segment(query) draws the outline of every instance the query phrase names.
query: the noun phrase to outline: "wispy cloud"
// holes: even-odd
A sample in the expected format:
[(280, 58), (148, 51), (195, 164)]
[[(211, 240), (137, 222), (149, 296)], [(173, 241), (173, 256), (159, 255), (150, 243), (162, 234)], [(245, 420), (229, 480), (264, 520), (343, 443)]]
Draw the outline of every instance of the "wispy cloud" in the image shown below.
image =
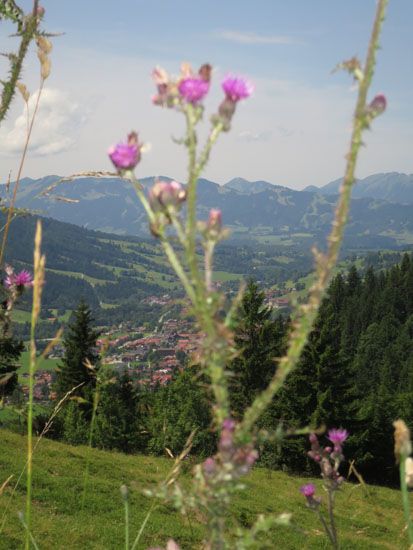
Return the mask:
[[(67, 93), (59, 89), (45, 88), (43, 92), (29, 149), (32, 155), (41, 156), (50, 155), (67, 151), (75, 146), (80, 128), (85, 122), (87, 118), (85, 109)], [(0, 132), (1, 151), (5, 154), (21, 154), (26, 135), (26, 128), (27, 120), (25, 110), (16, 119), (10, 129), (2, 128)], [(37, 91), (29, 98), (29, 112), (33, 112), (37, 94)]]
[(272, 137), (272, 132), (270, 131), (253, 132), (249, 130), (241, 131), (238, 135), (238, 139), (243, 141), (252, 142), (262, 142), (269, 141)]
[(215, 33), (215, 36), (225, 40), (242, 44), (264, 44), (285, 45), (302, 44), (302, 42), (290, 36), (284, 35), (264, 35), (253, 32), (246, 32), (230, 30), (220, 30)]

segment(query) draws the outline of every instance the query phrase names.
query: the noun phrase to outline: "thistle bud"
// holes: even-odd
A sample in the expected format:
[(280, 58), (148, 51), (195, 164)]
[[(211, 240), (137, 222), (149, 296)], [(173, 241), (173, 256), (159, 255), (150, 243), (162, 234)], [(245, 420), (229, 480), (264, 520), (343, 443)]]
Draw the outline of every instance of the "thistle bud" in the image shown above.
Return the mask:
[(374, 98), (370, 103), (368, 107), (368, 110), (371, 115), (375, 117), (383, 113), (385, 110), (387, 106), (387, 100), (384, 94), (379, 94), (374, 97)]
[(185, 200), (186, 198), (186, 192), (182, 185), (175, 181), (168, 182), (164, 181), (157, 181), (149, 192), (149, 201), (152, 208), (155, 212), (163, 212), (167, 214), (170, 209), (178, 209)]
[(207, 228), (210, 232), (213, 231), (217, 233), (221, 232), (222, 226), (222, 213), (220, 209), (211, 209), (209, 215), (208, 221), (207, 224)]

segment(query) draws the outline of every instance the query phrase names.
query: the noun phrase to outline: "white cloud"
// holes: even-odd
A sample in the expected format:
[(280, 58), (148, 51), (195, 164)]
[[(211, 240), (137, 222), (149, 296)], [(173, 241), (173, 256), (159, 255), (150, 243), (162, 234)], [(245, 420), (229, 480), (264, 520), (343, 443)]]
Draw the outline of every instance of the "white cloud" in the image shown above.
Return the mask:
[(263, 35), (252, 32), (245, 32), (229, 30), (221, 30), (216, 33), (215, 36), (231, 42), (246, 44), (263, 44), (284, 45), (301, 44), (303, 43), (290, 36), (282, 35)]
[(256, 141), (254, 142), (261, 141), (266, 141), (270, 140), (272, 136), (272, 132), (271, 131), (267, 131), (253, 132), (249, 130), (244, 130), (246, 131), (243, 131), (238, 134), (238, 138), (241, 140), (249, 142)]
[[(87, 119), (87, 113), (85, 107), (80, 105), (71, 95), (61, 90), (53, 88), (45, 88), (42, 93), (29, 148), (31, 155), (40, 156), (51, 155), (70, 150), (75, 146), (80, 129)], [(0, 151), (4, 154), (12, 155), (21, 154), (26, 137), (27, 127), (26, 107), (23, 111), (15, 120), (12, 126), (0, 129)], [(36, 90), (29, 99), (29, 112), (33, 113), (38, 92)]]

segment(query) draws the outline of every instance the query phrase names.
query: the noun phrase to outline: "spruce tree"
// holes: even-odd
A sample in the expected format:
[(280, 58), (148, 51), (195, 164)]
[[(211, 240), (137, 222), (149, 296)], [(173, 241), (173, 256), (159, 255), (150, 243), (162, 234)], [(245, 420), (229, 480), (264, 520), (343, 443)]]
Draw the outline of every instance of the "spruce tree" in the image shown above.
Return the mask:
[(192, 452), (197, 455), (208, 456), (215, 452), (215, 437), (211, 426), (212, 422), (210, 403), (206, 381), (200, 374), (199, 369), (195, 366), (190, 366), (177, 373), (172, 381), (168, 385), (158, 388), (154, 393), (152, 409), (149, 419), (149, 430), (151, 435), (148, 448), (155, 453), (164, 453), (166, 448), (170, 449), (175, 456), (182, 451), (191, 432), (195, 430), (192, 448)]
[[(63, 341), (65, 352), (62, 362), (57, 368), (56, 389), (59, 398), (78, 385), (82, 384), (72, 395), (90, 399), (91, 393), (96, 383), (96, 371), (98, 368), (98, 361), (99, 357), (96, 348), (96, 344), (99, 334), (93, 327), (93, 321), (91, 312), (87, 304), (82, 299), (77, 309), (73, 314), (73, 319), (69, 326)], [(95, 368), (92, 370), (86, 366), (88, 361)]]
[(127, 371), (120, 375), (110, 371), (105, 374), (104, 378), (100, 383), (100, 397), (97, 410), (96, 423), (93, 438), (94, 445), (104, 449), (116, 449), (126, 453), (145, 450), (146, 441), (142, 410), (140, 406), (142, 400)]
[(281, 356), (285, 344), (286, 322), (280, 318), (272, 320), (272, 310), (265, 306), (265, 296), (254, 281), (250, 280), (241, 302), (238, 314), (238, 323), (235, 333), (235, 344), (239, 355), (228, 365), (231, 373), (230, 384), (231, 409), (235, 417), (241, 417), (244, 410), (253, 400), (256, 395), (267, 387), (276, 370), (276, 360)]

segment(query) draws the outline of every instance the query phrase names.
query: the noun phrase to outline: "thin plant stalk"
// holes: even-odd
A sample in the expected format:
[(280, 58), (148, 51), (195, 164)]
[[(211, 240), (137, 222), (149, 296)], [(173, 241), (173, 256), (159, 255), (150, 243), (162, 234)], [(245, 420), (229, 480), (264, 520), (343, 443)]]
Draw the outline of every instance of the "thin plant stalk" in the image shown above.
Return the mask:
[[(83, 511), (85, 502), (88, 481), (89, 477), (89, 473), (91, 457), (91, 452), (93, 441), (93, 437), (95, 428), (97, 409), (99, 405), (100, 399), (100, 379), (97, 375), (96, 381), (96, 385), (95, 390), (93, 396), (93, 402), (92, 415), (89, 428), (88, 445), (86, 463), (85, 472), (84, 470), (83, 486), (81, 504), (81, 508)], [(90, 362), (86, 361), (85, 366), (93, 371), (94, 368)], [(102, 358), (105, 356), (102, 354)]]
[(147, 523), (149, 520), (156, 507), (156, 505), (155, 501), (154, 501), (151, 506), (145, 517), (143, 522), (142, 523), (138, 533), (131, 548), (131, 550), (135, 550), (136, 549), (139, 542), (143, 533)]
[(36, 351), (35, 332), (38, 319), (40, 312), (42, 291), (44, 282), (45, 260), (45, 256), (41, 254), (42, 230), (41, 222), (38, 221), (36, 227), (34, 254), (33, 302), (32, 307), (30, 341), (29, 383), (28, 415), (27, 424), (27, 473), (26, 496), (26, 508), (25, 521), (27, 525), (25, 546), (26, 550), (29, 550), (30, 546), (31, 514), (32, 474), (33, 436), (33, 403), (34, 375), (36, 368)]
[(351, 193), (355, 178), (355, 169), (362, 141), (363, 131), (368, 127), (366, 119), (366, 104), (367, 96), (372, 80), (376, 59), (376, 52), (379, 46), (379, 39), (383, 21), (385, 16), (388, 0), (379, 0), (377, 7), (363, 72), (363, 78), (359, 81), (358, 94), (353, 120), (353, 126), (344, 177), (340, 189), (340, 193), (330, 234), (328, 238), (328, 247), (326, 255), (314, 249), (316, 264), (316, 280), (310, 290), (308, 302), (300, 307), (293, 320), (293, 327), (286, 355), (280, 359), (276, 373), (268, 386), (253, 402), (246, 412), (239, 431), (240, 435), (247, 436), (258, 419), (271, 402), (274, 396), (281, 387), (289, 373), (296, 367), (313, 326), (322, 298), (331, 278), (337, 261), (350, 208)]
[(125, 550), (129, 550), (130, 543), (129, 542), (130, 537), (129, 534), (129, 508), (128, 493), (128, 489), (126, 485), (122, 485), (120, 489), (123, 501), (124, 506), (125, 526)]
[(399, 469), (400, 473), (400, 485), (402, 497), (402, 501), (407, 532), (409, 543), (413, 547), (413, 524), (411, 516), (410, 498), (406, 478), (406, 455), (401, 452), (400, 459), (400, 465)]
[(39, 548), (27, 524), (24, 519), (24, 517), (22, 513), (19, 513), (18, 515), (21, 522), (26, 532), (26, 534), (28, 537), (35, 550), (39, 550)]

